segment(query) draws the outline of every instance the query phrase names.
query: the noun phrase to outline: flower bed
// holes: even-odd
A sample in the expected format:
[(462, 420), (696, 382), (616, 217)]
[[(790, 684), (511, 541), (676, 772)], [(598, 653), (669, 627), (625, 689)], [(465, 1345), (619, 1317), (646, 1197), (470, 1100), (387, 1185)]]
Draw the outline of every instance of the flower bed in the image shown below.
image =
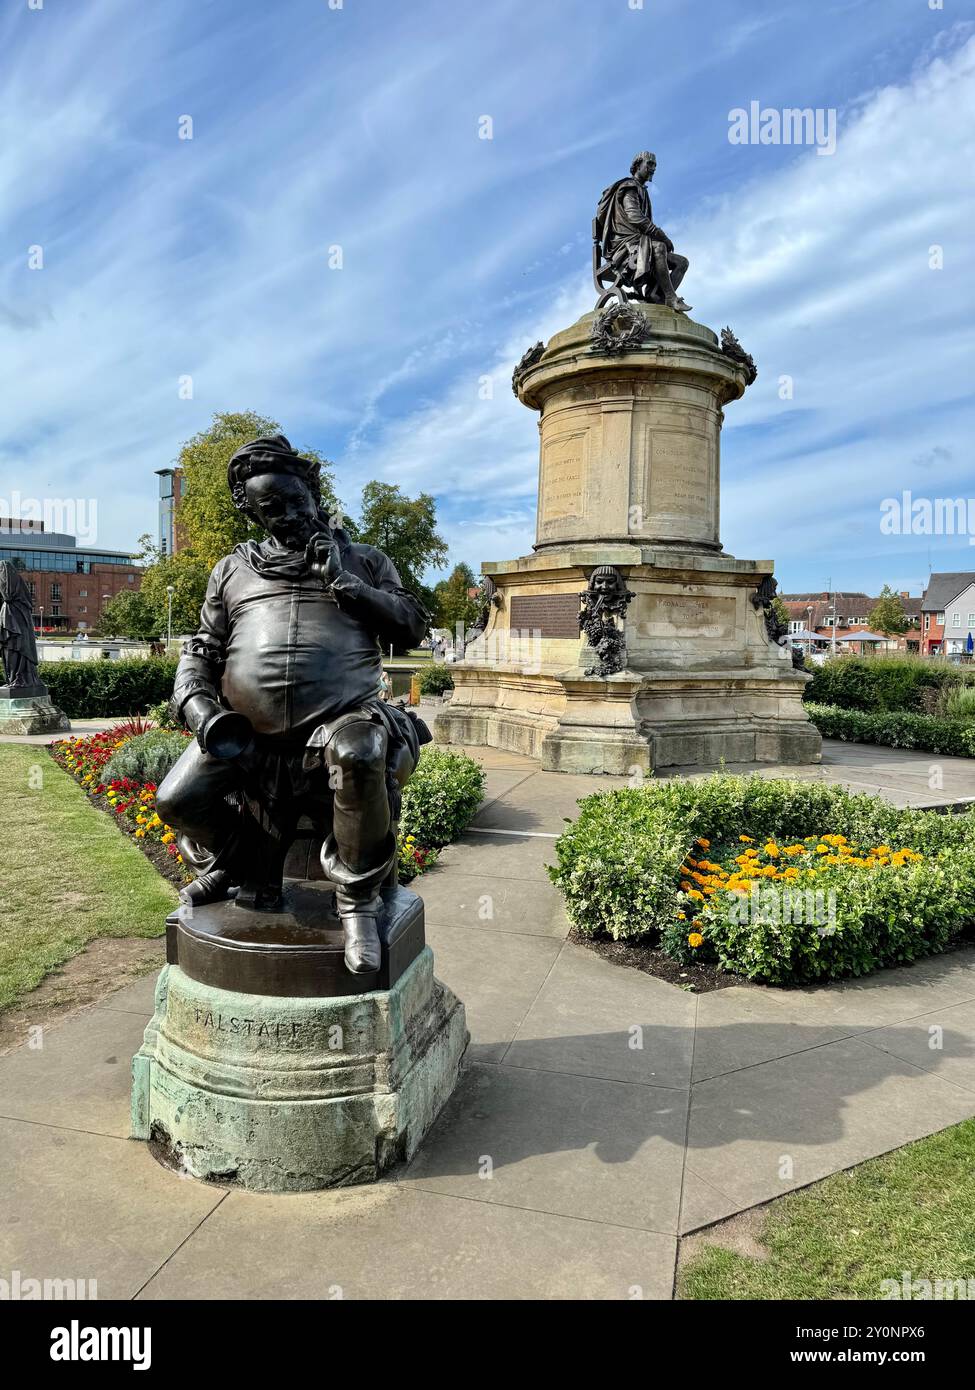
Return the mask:
[(898, 809), (871, 797), (820, 784), (718, 775), (698, 782), (678, 780), (598, 794), (582, 800), (580, 816), (556, 842), (557, 864), (549, 873), (564, 894), (568, 913), (579, 937), (642, 944), (691, 969), (699, 962), (770, 984), (787, 985), (868, 973), (883, 966), (909, 962), (957, 943), (975, 920), (975, 817)]
[(98, 734), (59, 740), (51, 745), (51, 753), (55, 761), (80, 783), (94, 803), (114, 818), (119, 828), (136, 840), (166, 877), (180, 886), (190, 881), (177, 846), (175, 831), (161, 820), (155, 808), (157, 784), (154, 780), (110, 776), (109, 765), (118, 754), (149, 734), (147, 726), (137, 721), (130, 721)]
[[(167, 876), (180, 885), (190, 881), (177, 846), (175, 830), (162, 821), (155, 808), (157, 786), (181, 752), (190, 733), (159, 730), (138, 719), (128, 721), (100, 734), (59, 740), (51, 745), (52, 756), (86, 791), (94, 803), (114, 817), (120, 829), (131, 835)], [(473, 758), (433, 748), (426, 750), (404, 793), (399, 842), (399, 881), (405, 884), (435, 864), (439, 848), (461, 833), (476, 812), (483, 793), (483, 771)]]

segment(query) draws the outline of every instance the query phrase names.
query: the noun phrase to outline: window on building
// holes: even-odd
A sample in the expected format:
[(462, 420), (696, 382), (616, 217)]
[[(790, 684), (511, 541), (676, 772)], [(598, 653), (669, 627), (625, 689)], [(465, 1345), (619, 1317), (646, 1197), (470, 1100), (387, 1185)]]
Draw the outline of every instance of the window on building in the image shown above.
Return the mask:
[(60, 604), (55, 602), (56, 603), (52, 603), (51, 612), (52, 617), (60, 617)]
[(127, 576), (127, 582), (130, 584), (134, 583), (135, 577), (132, 573)]
[(926, 613), (924, 616), (924, 627), (926, 631), (930, 629), (930, 614)]
[(81, 613), (87, 613), (87, 606), (85, 605), (80, 606), (78, 611)]
[(78, 591), (79, 597), (87, 597), (88, 593), (87, 589), (81, 589)]
[(57, 582), (53, 582), (51, 586), (51, 599), (54, 604), (60, 601), (62, 596), (61, 591), (61, 584)]
[(945, 616), (944, 612), (940, 612), (936, 614), (936, 623), (941, 626), (943, 626), (945, 621)]
[(975, 627), (975, 612), (970, 611), (967, 616), (967, 626), (971, 628)]
[(959, 610), (952, 613), (952, 627), (961, 627), (961, 615)]

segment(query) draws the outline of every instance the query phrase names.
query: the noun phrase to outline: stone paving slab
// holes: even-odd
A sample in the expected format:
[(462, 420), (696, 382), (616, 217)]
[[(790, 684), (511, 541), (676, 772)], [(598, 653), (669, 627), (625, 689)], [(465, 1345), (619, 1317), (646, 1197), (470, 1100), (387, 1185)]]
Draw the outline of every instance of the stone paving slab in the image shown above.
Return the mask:
[(724, 1194), (695, 1173), (685, 1161), (683, 1189), (678, 1234), (683, 1235), (735, 1215), (740, 1209), (739, 1201)]
[(693, 1089), (688, 1137), (688, 1160), (695, 1172), (745, 1207), (764, 1201), (975, 1115), (975, 1095), (854, 1037), (698, 1083)]
[(667, 983), (605, 961), (587, 949), (568, 943), (544, 982), (504, 1057), (506, 1065), (611, 1079), (658, 1087), (686, 1088), (690, 1078), (697, 999)]
[(569, 930), (563, 899), (556, 886), (547, 879), (500, 879), (493, 873), (461, 873), (448, 861), (447, 865), (439, 864), (417, 879), (412, 886), (424, 900), (427, 924), (460, 927), (504, 933), (539, 935), (564, 940)]
[(686, 1092), (513, 1067), (477, 1065), (470, 1067), (402, 1181), (447, 1195), (671, 1234), (676, 1233), (681, 1184), (682, 1150), (687, 1108)]
[(960, 1087), (975, 1092), (975, 1003), (969, 1003), (951, 1006), (863, 1035), (863, 1041), (903, 1059)]
[[(688, 1232), (975, 1114), (975, 950), (964, 950), (858, 980), (789, 991), (746, 985), (695, 997), (637, 971), (617, 966), (566, 940), (567, 922), (544, 865), (554, 859), (554, 837), (582, 794), (606, 789), (619, 779), (563, 777), (501, 750), (472, 750), (487, 769), (487, 795), (477, 822), (415, 886), (424, 896), (437, 973), (464, 1001), (473, 1038), (461, 1085), (409, 1169), (370, 1189), (267, 1198), (186, 1181), (159, 1166), (144, 1145), (127, 1142), (128, 1063), (152, 1009), (154, 978), (132, 981), (97, 1007), (46, 1030), (41, 1053), (21, 1049), (0, 1060), (0, 1117), (0, 1152), (7, 1181), (0, 1221), (0, 1264), (39, 1276), (98, 1277), (101, 1297), (328, 1297), (439, 1298), (614, 1298), (671, 1296), (678, 1232)], [(838, 743), (827, 747), (827, 762), (800, 775), (869, 785), (916, 804), (930, 799), (928, 756)], [(975, 793), (975, 762), (943, 758), (941, 797)]]
[(154, 1161), (145, 1146), (132, 1141), (41, 1124), (0, 1120), (0, 1170), (3, 1174), (3, 1199), (0, 1205), (0, 1270), (19, 1270), (22, 1277), (96, 1280), (99, 1299), (131, 1299), (223, 1199), (224, 1189), (177, 1178)]
[(471, 1040), (467, 1058), (499, 1062), (559, 954), (560, 942), (535, 936), (479, 932), (464, 928), (429, 926), (426, 939), (434, 951), (435, 973), (464, 1003)]
[(677, 1243), (672, 1237), (478, 1201), (459, 1200), (419, 1189), (384, 1183), (373, 1187), (305, 1195), (267, 1197), (234, 1191), (185, 1247), (179, 1249), (139, 1297), (149, 1299), (324, 1299), (328, 1298), (432, 1300), (629, 1299), (637, 1287), (647, 1299), (670, 1299)]
[(145, 1027), (152, 1010), (151, 1005), (146, 1015), (116, 1013), (105, 1009), (90, 1009), (59, 1027), (44, 1028), (40, 1050), (25, 1045), (5, 1056), (0, 1074), (0, 1118), (25, 1120), (127, 1139), (129, 1132), (129, 1102), (132, 1056), (141, 1044)]

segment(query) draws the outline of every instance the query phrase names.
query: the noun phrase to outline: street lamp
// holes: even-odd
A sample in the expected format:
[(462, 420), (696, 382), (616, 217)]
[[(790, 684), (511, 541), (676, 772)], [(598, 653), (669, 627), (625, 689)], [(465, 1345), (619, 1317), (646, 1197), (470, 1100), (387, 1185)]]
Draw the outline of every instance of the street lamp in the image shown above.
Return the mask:
[(172, 606), (175, 587), (171, 584), (167, 586), (168, 606), (167, 635), (167, 643), (171, 645), (172, 639)]

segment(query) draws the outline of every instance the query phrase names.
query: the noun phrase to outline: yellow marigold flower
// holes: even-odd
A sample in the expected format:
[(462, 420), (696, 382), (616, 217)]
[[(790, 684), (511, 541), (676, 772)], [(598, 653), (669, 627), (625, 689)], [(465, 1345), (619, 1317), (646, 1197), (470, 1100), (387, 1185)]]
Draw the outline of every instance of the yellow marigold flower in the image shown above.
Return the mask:
[(677, 912), (677, 920), (686, 920), (686, 914), (683, 912)]
[(752, 837), (745, 835), (739, 835), (738, 839), (740, 843), (748, 844), (752, 842)]
[(699, 838), (694, 842), (701, 847), (706, 850), (710, 848), (710, 840), (702, 838)]
[(146, 833), (144, 828), (141, 828), (135, 832), (135, 838), (144, 838)]
[(699, 933), (693, 932), (688, 935), (688, 942), (691, 947), (697, 949), (703, 942), (703, 936)]
[(172, 832), (166, 832), (162, 837), (162, 843), (166, 844), (173, 843), (176, 837)]
[(704, 899), (704, 894), (695, 889), (692, 888), (687, 891), (687, 896), (692, 899), (703, 901)]
[(764, 851), (766, 855), (772, 858), (778, 857), (780, 852), (778, 846), (773, 842), (768, 842), (764, 847)]
[(820, 854), (829, 854), (829, 846), (825, 844), (821, 843), (816, 846), (816, 852)]

